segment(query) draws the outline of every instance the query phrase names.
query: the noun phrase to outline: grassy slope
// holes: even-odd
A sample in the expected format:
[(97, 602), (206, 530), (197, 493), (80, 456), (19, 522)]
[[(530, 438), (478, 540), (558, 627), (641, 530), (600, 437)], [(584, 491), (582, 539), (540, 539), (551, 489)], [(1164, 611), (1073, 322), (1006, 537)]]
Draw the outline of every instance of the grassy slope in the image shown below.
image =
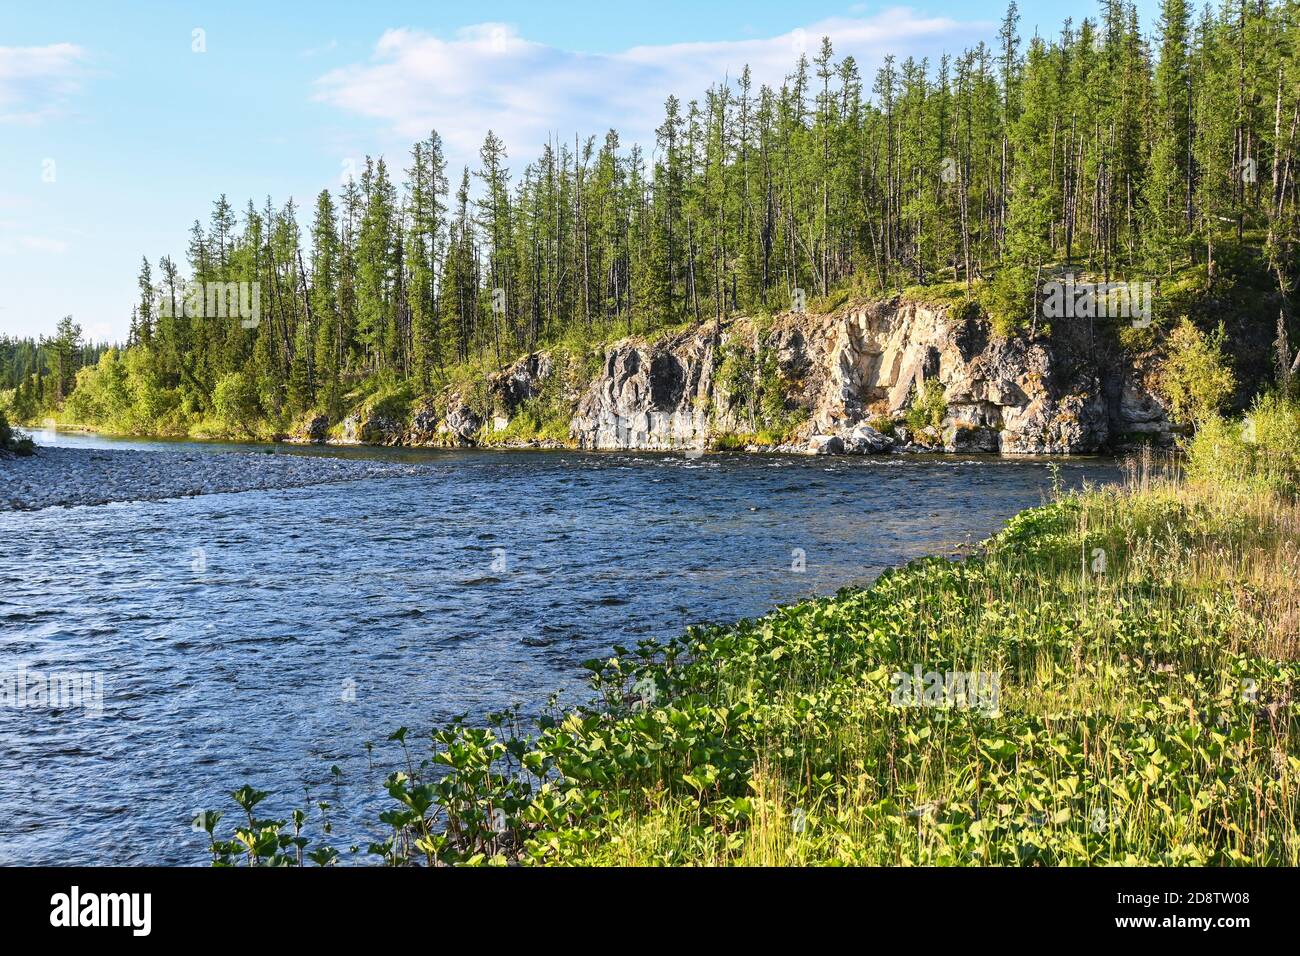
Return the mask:
[[(673, 704), (645, 712), (591, 718), (541, 742), (570, 780), (597, 784), (585, 799), (597, 808), (527, 837), (526, 855), (554, 862), (626, 864), (656, 863), (1097, 864), (1112, 862), (1296, 864), (1298, 857), (1295, 683), (1300, 509), (1275, 500), (1231, 491), (1160, 484), (1135, 493), (1096, 492), (1023, 513), (977, 557), (958, 565), (933, 558), (887, 574), (872, 588), (785, 608), (759, 620), (692, 634), (669, 649), (679, 662), (649, 669)], [(1000, 710), (891, 706), (890, 675), (919, 663), (923, 670), (995, 671), (1001, 674)]]

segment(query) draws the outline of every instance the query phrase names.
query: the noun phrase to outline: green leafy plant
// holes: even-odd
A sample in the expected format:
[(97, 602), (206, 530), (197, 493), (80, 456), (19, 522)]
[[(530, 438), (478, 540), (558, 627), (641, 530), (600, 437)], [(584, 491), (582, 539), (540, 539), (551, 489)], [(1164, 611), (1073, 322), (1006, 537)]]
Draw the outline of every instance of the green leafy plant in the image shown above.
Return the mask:
[(213, 404), (216, 415), (226, 425), (252, 433), (261, 410), (255, 382), (243, 372), (231, 372), (219, 379), (213, 391)]
[(26, 456), (31, 455), (34, 450), (34, 444), (30, 437), (14, 431), (9, 424), (3, 409), (0, 409), (0, 452), (6, 452)]
[(1236, 387), (1236, 379), (1228, 365), (1224, 352), (1225, 333), (1222, 323), (1214, 333), (1207, 335), (1185, 319), (1174, 329), (1169, 342), (1169, 349), (1160, 378), (1160, 387), (1168, 399), (1175, 418), (1185, 424), (1197, 424), (1205, 421), (1220, 411)]
[(916, 431), (929, 427), (937, 428), (941, 427), (948, 410), (943, 386), (938, 380), (932, 378), (924, 381), (919, 388), (914, 384), (911, 402), (906, 413), (906, 420), (909, 427)]

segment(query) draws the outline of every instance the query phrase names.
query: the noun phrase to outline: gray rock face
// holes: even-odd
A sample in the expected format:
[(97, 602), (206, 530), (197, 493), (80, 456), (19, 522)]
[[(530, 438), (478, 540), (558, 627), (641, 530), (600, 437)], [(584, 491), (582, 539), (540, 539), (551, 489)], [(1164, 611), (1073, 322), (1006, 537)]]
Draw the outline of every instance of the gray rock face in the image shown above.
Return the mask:
[[(762, 348), (774, 351), (783, 380), (791, 384), (786, 406), (805, 410), (808, 420), (787, 450), (824, 453), (827, 447), (864, 455), (903, 447), (909, 440), (949, 450), (1025, 454), (1093, 452), (1130, 433), (1166, 439), (1171, 430), (1165, 406), (1155, 391), (1153, 376), (1124, 356), (1107, 354), (1087, 327), (1055, 331), (1051, 340), (1021, 336), (999, 339), (982, 317), (955, 317), (947, 307), (895, 299), (852, 306), (828, 315), (781, 315), (764, 334)], [(580, 399), (571, 432), (581, 447), (601, 449), (663, 449), (706, 446), (714, 435), (745, 430), (720, 389), (715, 389), (717, 345), (753, 341), (753, 326), (741, 318), (716, 329), (713, 323), (655, 344), (629, 338), (608, 349), (603, 372)], [(900, 419), (924, 382), (935, 379), (943, 388), (947, 411), (942, 428), (895, 441), (864, 423), (874, 416)]]
[(832, 435), (816, 435), (810, 437), (804, 449), (804, 454), (819, 455), (844, 454), (845, 449), (845, 443), (840, 437)]
[(527, 355), (489, 380), (489, 390), (502, 417), (511, 418), (520, 405), (540, 394), (545, 382), (551, 374), (553, 367), (550, 355), (544, 352)]
[(403, 443), (405, 432), (404, 423), (394, 418), (371, 409), (362, 409), (346, 417), (341, 424), (338, 444), (370, 444), (391, 445)]
[(429, 401), (422, 401), (413, 408), (407, 432), (407, 443), (419, 446), (442, 444), (440, 426), (444, 423), (435, 404)]
[(462, 401), (456, 396), (450, 405), (446, 415), (439, 427), (439, 432), (450, 440), (454, 445), (472, 445), (474, 437), (482, 426), (482, 421), (470, 406)]
[[(829, 315), (782, 314), (758, 334), (758, 348), (776, 359), (787, 411), (802, 413), (803, 422), (777, 451), (806, 454), (866, 454), (922, 450), (1013, 454), (1088, 453), (1138, 440), (1167, 441), (1173, 431), (1165, 405), (1156, 390), (1155, 355), (1128, 358), (1083, 324), (1053, 329), (1052, 336), (999, 338), (979, 315), (955, 315), (949, 307), (897, 299), (851, 305)], [(522, 406), (555, 385), (572, 408), (570, 439), (581, 448), (601, 450), (704, 450), (718, 437), (755, 431), (747, 403), (729, 396), (718, 370), (723, 358), (755, 347), (755, 326), (746, 318), (710, 323), (655, 341), (629, 337), (608, 347), (595, 380), (574, 382), (567, 367), (557, 385), (555, 361), (547, 351), (527, 355), (487, 380), (488, 406), (453, 392), (415, 405), (406, 423), (363, 410), (342, 422), (340, 441), (432, 445), (473, 445), (483, 432), (503, 431)], [(901, 422), (919, 391), (931, 380), (941, 385), (947, 409), (940, 425), (908, 430)], [(880, 420), (893, 423), (893, 438), (868, 423)], [(306, 430), (312, 435), (324, 435), (322, 418)]]
[(401, 442), (406, 445), (439, 447), (456, 446), (463, 447), (472, 445), (482, 423), (477, 414), (461, 400), (457, 392), (446, 396), (446, 411), (440, 411), (438, 405), (429, 400), (420, 401), (412, 410), (409, 423)]
[(328, 438), (329, 418), (324, 415), (313, 415), (300, 422), (289, 440), (304, 443), (325, 443)]
[[(448, 446), (474, 446), (485, 423), (484, 419), (459, 392), (446, 392), (436, 399), (425, 398), (414, 404), (405, 422), (372, 409), (363, 408), (350, 414), (340, 424), (338, 438), (331, 440), (339, 444), (372, 444), (443, 447)], [(539, 395), (552, 370), (551, 357), (545, 353), (533, 353), (488, 379), (488, 392), (496, 413), (488, 419), (503, 429), (522, 403)], [(315, 416), (292, 439), (296, 441), (327, 441), (329, 421), (325, 416)]]
[(704, 449), (712, 433), (724, 426), (726, 417), (709, 416), (714, 367), (713, 326), (653, 345), (630, 339), (615, 344), (607, 353), (602, 373), (580, 398), (571, 426), (571, 434), (581, 448), (601, 450), (638, 449), (653, 450)]
[(955, 423), (944, 429), (943, 436), (944, 451), (959, 453), (991, 453), (1000, 451), (999, 434), (992, 428), (985, 426), (977, 426)]
[(886, 452), (892, 449), (894, 445), (894, 440), (868, 425), (860, 424), (854, 428), (843, 440), (845, 452), (853, 454), (873, 454)]
[(1112, 439), (1113, 444), (1121, 448), (1146, 440), (1164, 441), (1180, 429), (1172, 425), (1167, 404), (1156, 390), (1157, 374), (1153, 356), (1144, 356), (1135, 363), (1122, 367), (1108, 389)]

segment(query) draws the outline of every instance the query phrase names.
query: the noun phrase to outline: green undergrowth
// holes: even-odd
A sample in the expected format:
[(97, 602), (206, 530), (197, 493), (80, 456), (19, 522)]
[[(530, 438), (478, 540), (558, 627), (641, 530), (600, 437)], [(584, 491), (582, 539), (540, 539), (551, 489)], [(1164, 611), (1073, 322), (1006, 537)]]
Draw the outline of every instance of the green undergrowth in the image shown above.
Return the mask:
[(25, 456), (32, 454), (34, 450), (34, 443), (30, 437), (13, 429), (9, 423), (3, 409), (0, 407), (0, 454), (6, 453)]

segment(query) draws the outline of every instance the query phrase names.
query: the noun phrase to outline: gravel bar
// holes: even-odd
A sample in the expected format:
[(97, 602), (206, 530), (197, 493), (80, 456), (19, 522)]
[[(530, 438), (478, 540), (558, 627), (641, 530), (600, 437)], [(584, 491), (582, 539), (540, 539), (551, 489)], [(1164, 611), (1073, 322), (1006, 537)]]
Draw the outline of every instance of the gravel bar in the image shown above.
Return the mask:
[(172, 499), (207, 494), (293, 488), (336, 482), (410, 475), (420, 471), (423, 466), (377, 461), (275, 453), (161, 451), (38, 446), (32, 457), (17, 457), (0, 453), (0, 512), (63, 506), (94, 505), (118, 502)]

